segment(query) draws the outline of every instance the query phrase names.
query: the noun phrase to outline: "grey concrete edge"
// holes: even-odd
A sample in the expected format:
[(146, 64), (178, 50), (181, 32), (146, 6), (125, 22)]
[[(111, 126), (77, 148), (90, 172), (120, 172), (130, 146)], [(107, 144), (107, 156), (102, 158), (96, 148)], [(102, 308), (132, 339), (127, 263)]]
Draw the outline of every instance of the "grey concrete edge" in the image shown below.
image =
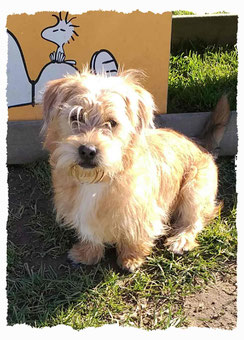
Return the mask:
[(190, 42), (188, 41), (200, 40), (205, 42), (209, 44), (226, 45), (235, 45), (237, 42), (238, 18), (238, 14), (211, 14), (207, 15), (172, 15), (172, 34), (171, 45), (172, 47), (177, 46), (185, 41)]
[(202, 15), (198, 14), (180, 15), (172, 15), (172, 20), (178, 20), (182, 19), (182, 20), (190, 18), (227, 18), (232, 17), (237, 18), (238, 16), (238, 14), (234, 13), (220, 13), (218, 14), (204, 14)]
[[(8, 122), (7, 145), (7, 165), (16, 164), (25, 164), (48, 158), (48, 154), (47, 151), (43, 150), (43, 141), (40, 133), (42, 125), (42, 121), (39, 120), (35, 121), (12, 121)], [(209, 112), (205, 112), (201, 113), (188, 113), (166, 114), (160, 114), (155, 116), (155, 123), (158, 128), (171, 128), (189, 137), (194, 137), (199, 135), (204, 125), (210, 114)], [(220, 155), (225, 156), (232, 156), (236, 154), (238, 141), (237, 132), (237, 113), (232, 110), (230, 120), (220, 146)]]

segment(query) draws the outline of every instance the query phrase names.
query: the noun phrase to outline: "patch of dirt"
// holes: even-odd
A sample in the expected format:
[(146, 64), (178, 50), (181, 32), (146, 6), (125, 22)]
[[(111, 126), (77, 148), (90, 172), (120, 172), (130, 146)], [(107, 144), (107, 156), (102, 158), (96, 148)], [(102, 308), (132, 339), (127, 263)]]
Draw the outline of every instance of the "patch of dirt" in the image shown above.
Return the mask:
[(236, 270), (236, 266), (232, 265), (228, 271), (228, 273), (218, 273), (215, 282), (199, 293), (186, 297), (184, 304), (184, 308), (188, 321), (188, 326), (197, 327), (219, 328), (231, 330), (236, 327), (237, 321), (237, 289)]

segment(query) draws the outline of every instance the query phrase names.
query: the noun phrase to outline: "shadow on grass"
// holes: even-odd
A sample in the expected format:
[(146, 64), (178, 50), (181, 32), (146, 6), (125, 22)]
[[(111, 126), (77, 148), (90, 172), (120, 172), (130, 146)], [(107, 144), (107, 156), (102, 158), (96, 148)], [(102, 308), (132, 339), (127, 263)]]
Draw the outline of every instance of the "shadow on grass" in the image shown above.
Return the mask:
[(237, 79), (234, 75), (230, 77), (222, 77), (219, 81), (211, 80), (205, 81), (204, 85), (194, 84), (190, 86), (189, 85), (179, 84), (177, 86), (169, 84), (168, 89), (168, 106), (167, 113), (176, 113), (199, 112), (211, 112), (215, 107), (218, 101), (223, 94), (227, 94), (230, 105), (231, 112), (236, 110), (237, 83)]
[[(47, 164), (43, 162), (33, 167), (15, 166), (9, 166), (9, 207), (8, 230), (8, 283), (7, 287), (8, 303), (8, 324), (24, 323), (37, 327), (53, 325), (57, 322), (69, 324), (72, 320), (72, 324), (75, 328), (76, 322), (72, 319), (74, 312), (67, 312), (70, 307), (79, 304), (80, 312), (80, 318), (84, 317), (84, 324), (77, 320), (77, 327), (81, 328), (93, 323), (92, 310), (96, 310), (96, 287), (102, 283), (109, 283), (113, 277), (124, 274), (116, 265), (116, 258), (114, 249), (108, 249), (104, 260), (96, 266), (74, 266), (67, 260), (67, 252), (76, 240), (75, 233), (71, 230), (56, 224), (52, 204), (52, 193), (50, 189), (50, 181)], [(99, 324), (99, 316), (96, 315), (96, 323)], [(111, 299), (114, 308), (116, 309), (116, 303)], [(61, 316), (65, 309), (65, 315)], [(103, 317), (107, 318), (105, 313)]]

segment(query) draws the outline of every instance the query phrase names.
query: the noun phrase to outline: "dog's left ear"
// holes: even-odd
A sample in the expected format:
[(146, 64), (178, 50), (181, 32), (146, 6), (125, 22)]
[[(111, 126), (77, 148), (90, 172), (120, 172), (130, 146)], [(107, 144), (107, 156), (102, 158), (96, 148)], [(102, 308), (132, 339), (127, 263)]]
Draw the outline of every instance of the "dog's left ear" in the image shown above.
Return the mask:
[(136, 125), (137, 133), (141, 131), (145, 128), (154, 128), (154, 112), (156, 111), (156, 107), (152, 95), (140, 85), (140, 79), (144, 78), (145, 74), (141, 71), (131, 69), (133, 70), (128, 70), (121, 73), (122, 78), (123, 77), (130, 89), (127, 93), (126, 100), (128, 111), (131, 112), (132, 118), (134, 121), (133, 117), (136, 113), (136, 119), (137, 123)]
[(136, 86), (136, 92), (138, 96), (138, 113), (137, 113), (139, 121), (138, 130), (140, 131), (145, 128), (154, 128), (154, 112), (156, 111), (156, 107), (153, 98), (151, 94), (140, 86)]

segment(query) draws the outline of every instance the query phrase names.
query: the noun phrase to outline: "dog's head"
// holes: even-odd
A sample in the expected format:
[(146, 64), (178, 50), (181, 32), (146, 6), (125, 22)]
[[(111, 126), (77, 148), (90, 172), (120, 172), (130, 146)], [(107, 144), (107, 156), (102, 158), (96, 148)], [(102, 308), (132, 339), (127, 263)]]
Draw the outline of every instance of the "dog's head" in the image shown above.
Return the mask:
[(54, 166), (58, 168), (67, 168), (77, 165), (83, 170), (99, 169), (111, 176), (124, 169), (126, 158), (128, 162), (129, 152), (137, 137), (143, 134), (144, 129), (153, 127), (153, 113), (155, 106), (151, 95), (138, 84), (138, 71), (126, 71), (117, 76), (95, 75), (87, 71), (49, 82), (43, 95), (43, 110), (44, 122), (43, 129), (45, 136), (44, 147), (50, 151)]

